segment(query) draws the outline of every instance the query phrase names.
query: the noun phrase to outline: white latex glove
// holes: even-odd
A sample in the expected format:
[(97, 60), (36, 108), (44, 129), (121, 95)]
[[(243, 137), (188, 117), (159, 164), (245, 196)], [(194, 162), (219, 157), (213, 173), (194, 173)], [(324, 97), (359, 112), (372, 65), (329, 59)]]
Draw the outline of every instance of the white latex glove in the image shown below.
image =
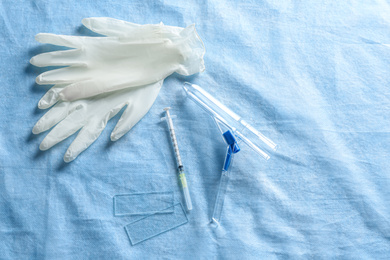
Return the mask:
[[(95, 31), (106, 32), (114, 37), (90, 37), (68, 36), (49, 34), (37, 34), (36, 40), (43, 43), (47, 43), (69, 47), (76, 49), (44, 53), (33, 57), (30, 62), (37, 66), (70, 66), (45, 72), (38, 76), (36, 80), (38, 84), (67, 84), (61, 91), (51, 93), (53, 103), (59, 100), (68, 101), (91, 97), (99, 94), (131, 87), (150, 84), (161, 80), (175, 72), (184, 75), (190, 75), (204, 70), (203, 56), (205, 51), (203, 44), (196, 32), (193, 24), (184, 29), (162, 25), (137, 25), (112, 19), (106, 19), (111, 22), (106, 24), (106, 31), (102, 29), (103, 21), (96, 18), (85, 19), (83, 23)], [(122, 28), (117, 25), (123, 23)], [(120, 30), (125, 30), (121, 35)]]
[[(81, 128), (80, 132), (67, 151), (64, 157), (65, 162), (72, 161), (95, 141), (106, 126), (108, 120), (116, 114), (126, 105), (127, 106), (111, 135), (111, 141), (117, 140), (130, 130), (149, 110), (157, 96), (163, 81), (161, 80), (152, 84), (137, 86), (132, 85), (128, 88), (98, 95), (90, 98), (68, 102), (60, 102), (41, 118), (32, 130), (36, 134), (47, 130), (56, 125), (41, 143), (40, 150), (46, 150), (73, 134)], [(163, 41), (172, 42), (183, 41), (183, 28), (161, 25), (139, 25), (109, 18), (87, 18), (82, 21), (90, 29), (113, 37), (82, 37), (60, 36), (48, 34), (41, 34), (36, 37), (44, 42), (76, 48), (75, 50), (46, 53), (34, 57), (31, 62), (38, 66), (55, 65), (68, 66), (69, 71), (85, 69), (100, 79), (110, 78), (114, 83), (117, 75), (122, 80), (129, 73), (122, 71), (117, 74), (109, 69), (108, 64), (118, 65), (123, 63), (122, 58), (129, 59), (129, 53), (133, 53), (138, 58), (137, 48), (143, 50), (142, 44), (150, 45)], [(80, 83), (83, 87), (83, 81), (70, 82), (60, 80), (55, 83), (60, 82), (50, 89), (40, 100), (38, 107), (42, 109), (48, 108), (57, 102), (63, 91), (74, 83)], [(204, 70), (203, 60), (204, 48), (202, 43), (201, 57), (197, 45), (192, 54), (194, 58), (189, 58), (181, 66), (189, 71), (200, 71)], [(112, 47), (115, 46), (122, 47), (122, 56), (116, 48), (112, 53), (108, 46)], [(62, 75), (61, 71), (55, 71), (55, 75)], [(86, 49), (86, 46), (93, 46), (96, 50), (92, 48)], [(124, 46), (132, 46), (128, 51)], [(100, 67), (95, 61), (100, 59)], [(155, 66), (159, 63), (153, 63), (148, 65)], [(98, 42), (104, 43), (99, 48)], [(94, 43), (91, 45), (83, 45), (86, 43)], [(79, 76), (84, 76), (80, 71)], [(97, 52), (99, 56), (94, 57)]]
[[(36, 124), (33, 129), (33, 133), (37, 134), (45, 131), (56, 125), (44, 139), (40, 145), (40, 150), (46, 150), (63, 140), (72, 135), (80, 129), (79, 133), (67, 150), (64, 157), (64, 162), (69, 162), (75, 159), (79, 154), (90, 146), (99, 136), (104, 129), (108, 121), (113, 117), (126, 105), (128, 106), (123, 113), (111, 135), (111, 140), (114, 141), (120, 138), (126, 133), (147, 113), (154, 102), (161, 88), (163, 80), (153, 84), (121, 90), (112, 93), (108, 93), (86, 99), (69, 102), (60, 102), (50, 109)], [(45, 95), (41, 101), (45, 104), (50, 103), (44, 97), (50, 97)], [(52, 87), (58, 91), (65, 86)]]
[(83, 25), (92, 31), (107, 36), (130, 39), (137, 41), (142, 42), (146, 40), (156, 39), (167, 38), (174, 40), (180, 38), (180, 32), (185, 28), (173, 26), (167, 26), (162, 23), (158, 24), (151, 24), (141, 25), (125, 21), (112, 18), (104, 17), (95, 17), (93, 18), (84, 18), (82, 21)]

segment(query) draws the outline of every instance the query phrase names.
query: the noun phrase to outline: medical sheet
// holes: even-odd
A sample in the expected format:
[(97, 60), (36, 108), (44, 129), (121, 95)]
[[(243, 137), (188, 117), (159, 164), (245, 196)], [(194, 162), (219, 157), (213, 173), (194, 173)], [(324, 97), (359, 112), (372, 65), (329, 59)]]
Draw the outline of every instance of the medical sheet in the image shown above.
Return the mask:
[[(259, 0), (241, 1), (206, 0), (198, 1), (148, 1), (134, 0), (87, 1), (1, 0), (0, 5), (0, 117), (0, 259), (390, 259), (390, 3), (384, 0), (368, 1), (263, 1)], [(148, 114), (128, 133), (116, 142), (110, 141), (110, 135), (120, 115), (113, 118), (97, 140), (72, 163), (64, 163), (63, 156), (74, 136), (43, 152), (37, 148), (47, 133), (32, 135), (32, 127), (46, 111), (37, 108), (38, 101), (50, 87), (37, 85), (34, 77), (51, 68), (37, 68), (28, 63), (32, 56), (45, 52), (59, 50), (56, 46), (40, 44), (33, 39), (40, 32), (70, 35), (98, 36), (81, 25), (81, 20), (87, 17), (110, 17), (140, 24), (163, 24), (184, 27), (194, 23), (206, 49), (205, 72), (189, 77), (173, 74), (165, 80), (160, 93)], [(175, 127), (194, 209), (187, 214), (188, 223), (133, 246), (123, 227), (138, 220), (140, 216), (115, 217), (113, 211), (113, 197), (118, 194), (170, 191), (175, 193), (175, 203), (183, 201), (177, 178), (175, 160), (165, 123), (160, 121), (164, 107), (169, 107), (176, 116)], [(185, 96), (182, 87), (184, 80), (199, 85), (277, 144), (278, 149), (267, 162), (244, 146), (235, 156), (223, 208), (220, 227), (209, 225), (225, 155), (226, 147), (212, 119)]]

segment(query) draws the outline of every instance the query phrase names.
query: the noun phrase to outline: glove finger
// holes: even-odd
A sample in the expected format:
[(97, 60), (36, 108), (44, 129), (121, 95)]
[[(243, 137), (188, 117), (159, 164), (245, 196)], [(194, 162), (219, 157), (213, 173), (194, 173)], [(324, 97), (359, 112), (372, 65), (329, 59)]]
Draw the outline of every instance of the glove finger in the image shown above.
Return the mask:
[(71, 49), (73, 50), (58, 51), (43, 53), (35, 56), (30, 59), (30, 63), (37, 67), (56, 66), (84, 66), (87, 64), (81, 61), (80, 62), (80, 57), (82, 50), (80, 49)]
[[(62, 90), (59, 94), (59, 99), (65, 101), (72, 101), (80, 99), (92, 97), (105, 92), (106, 91), (106, 87), (103, 83), (103, 81), (93, 80), (83, 80), (85, 81), (76, 82), (65, 87)], [(111, 91), (115, 90), (112, 86)]]
[(62, 68), (48, 71), (41, 74), (36, 78), (36, 83), (41, 85), (50, 84), (60, 84), (71, 83), (88, 79), (86, 75), (87, 75), (87, 68), (81, 67), (65, 67), (67, 68)]
[(105, 128), (109, 120), (113, 117), (122, 109), (125, 104), (121, 104), (115, 108), (105, 115), (103, 117), (101, 120), (92, 120), (85, 126), (82, 129), (75, 139), (69, 147), (64, 156), (64, 161), (67, 162), (73, 161), (78, 155), (86, 149), (99, 137), (101, 133)]
[(141, 26), (137, 24), (111, 18), (101, 17), (97, 18), (86, 18), (82, 20), (83, 25), (94, 32), (108, 36), (122, 36), (134, 30), (135, 29), (140, 27)]
[(49, 129), (65, 118), (68, 114), (70, 110), (70, 103), (68, 102), (63, 102), (58, 104), (51, 109), (43, 116), (38, 121), (33, 128), (32, 132), (35, 134), (38, 134), (45, 131)]
[(43, 43), (51, 44), (55, 45), (68, 47), (73, 48), (79, 48), (83, 45), (82, 40), (83, 42), (84, 37), (74, 36), (59, 35), (47, 33), (40, 33), (35, 36), (36, 41)]
[(129, 103), (126, 109), (119, 120), (113, 131), (112, 130), (111, 139), (112, 141), (116, 141), (128, 132), (149, 110), (157, 97), (162, 85), (163, 81), (159, 81), (159, 82), (136, 89), (134, 89), (134, 94), (132, 97), (133, 102)]
[(117, 91), (125, 89), (141, 87), (146, 84), (151, 84), (150, 80), (142, 80), (136, 75), (131, 75), (135, 77), (130, 76), (122, 80), (118, 78), (115, 85), (108, 86), (104, 80), (94, 80), (96, 79), (78, 81), (74, 83), (67, 85), (59, 94), (59, 99), (63, 101), (71, 101), (93, 97), (100, 94)]
[(49, 90), (45, 94), (40, 100), (38, 104), (38, 108), (42, 109), (46, 109), (50, 107), (56, 103), (59, 99), (59, 94), (66, 85), (67, 84), (58, 84), (54, 86)]
[(83, 127), (75, 139), (69, 147), (66, 152), (64, 156), (64, 161), (67, 162), (73, 161), (78, 155), (86, 149), (99, 137), (101, 133), (104, 129), (106, 127), (107, 121), (103, 121), (101, 122), (97, 121), (96, 123), (93, 123)]
[(72, 135), (76, 132), (81, 128), (82, 128), (85, 123), (85, 121), (83, 116), (84, 112), (80, 105), (76, 110), (71, 113), (64, 119), (54, 127), (44, 139), (41, 143), (39, 148), (43, 151), (48, 149)]

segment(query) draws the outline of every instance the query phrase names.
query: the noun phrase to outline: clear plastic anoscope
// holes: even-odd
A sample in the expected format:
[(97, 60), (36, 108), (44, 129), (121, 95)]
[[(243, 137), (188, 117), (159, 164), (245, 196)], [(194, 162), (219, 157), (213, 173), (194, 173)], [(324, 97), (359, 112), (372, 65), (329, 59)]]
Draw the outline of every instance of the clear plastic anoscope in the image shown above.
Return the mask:
[(225, 196), (229, 180), (230, 173), (234, 155), (240, 151), (240, 147), (238, 145), (241, 141), (247, 145), (266, 160), (270, 158), (268, 151), (276, 151), (277, 145), (250, 125), (239, 116), (217, 100), (199, 86), (186, 82), (183, 87), (189, 98), (197, 104), (204, 110), (211, 115), (221, 133), (224, 140), (227, 145), (227, 150), (216, 199), (215, 201), (213, 213), (210, 221), (219, 225), (220, 223)]
[(270, 157), (267, 151), (276, 151), (277, 145), (258, 131), (239, 116), (217, 100), (214, 97), (197, 85), (185, 82), (183, 87), (189, 98), (199, 105), (203, 109), (213, 117), (222, 133), (225, 132), (221, 129), (221, 125), (232, 131), (234, 135), (238, 138), (238, 142), (243, 142), (265, 159), (268, 160)]

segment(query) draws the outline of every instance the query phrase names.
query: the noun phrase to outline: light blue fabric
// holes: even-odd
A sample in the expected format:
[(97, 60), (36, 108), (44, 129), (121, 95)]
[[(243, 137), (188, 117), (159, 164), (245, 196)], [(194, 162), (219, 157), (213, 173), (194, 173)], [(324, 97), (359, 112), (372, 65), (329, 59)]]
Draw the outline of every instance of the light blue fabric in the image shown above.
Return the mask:
[[(125, 1), (121, 0), (101, 1), (23, 1), (1, 0), (0, 5), (0, 116), (0, 259), (258, 259), (301, 258), (388, 259), (390, 255), (390, 72), (390, 4), (385, 1), (188, 1)], [(34, 35), (41, 32), (71, 35), (96, 35), (81, 26), (81, 18), (106, 16), (142, 24), (163, 22), (168, 25), (184, 26), (194, 23), (206, 47), (206, 72), (189, 78), (175, 75), (168, 78), (150, 112), (123, 138), (113, 144), (108, 138), (119, 116), (111, 121), (98, 140), (72, 163), (66, 165), (61, 159), (74, 136), (45, 152), (39, 152), (38, 147), (46, 133), (35, 136), (31, 133), (32, 127), (45, 112), (36, 108), (38, 101), (48, 88), (35, 85), (35, 77), (44, 70), (28, 65), (32, 55), (55, 49), (34, 41)], [(187, 224), (132, 247), (123, 228), (136, 217), (113, 217), (113, 196), (117, 194), (173, 190), (178, 200), (180, 193), (176, 179), (174, 156), (165, 124), (159, 122), (165, 106), (172, 106), (172, 114), (179, 116), (174, 121), (194, 206)], [(208, 224), (214, 202), (225, 151), (225, 146), (212, 120), (193, 103), (185, 99), (180, 86), (185, 79), (200, 85), (278, 144), (280, 148), (267, 163), (244, 146), (235, 158), (222, 216), (222, 224), (217, 230)]]

